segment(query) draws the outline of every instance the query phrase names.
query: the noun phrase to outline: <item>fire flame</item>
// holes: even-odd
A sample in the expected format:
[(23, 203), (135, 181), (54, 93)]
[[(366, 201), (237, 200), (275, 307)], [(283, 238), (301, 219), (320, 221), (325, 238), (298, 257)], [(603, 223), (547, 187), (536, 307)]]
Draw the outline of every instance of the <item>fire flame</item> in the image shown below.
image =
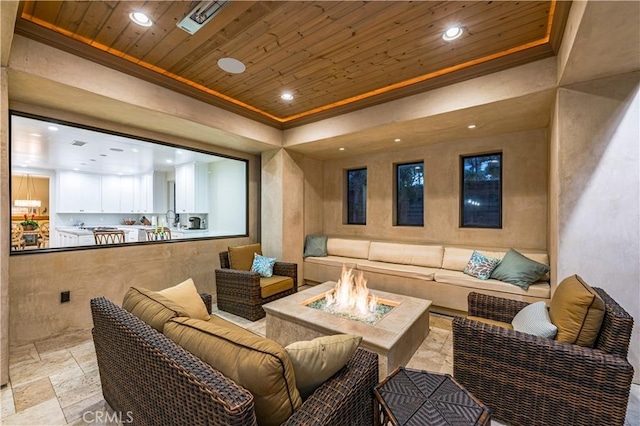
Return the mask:
[(369, 295), (369, 290), (367, 287), (367, 281), (363, 276), (362, 271), (358, 271), (358, 275), (354, 276), (352, 268), (347, 270), (346, 266), (343, 266), (341, 277), (338, 281), (334, 289), (326, 294), (327, 308), (365, 318), (376, 311), (377, 305), (377, 297), (374, 295)]

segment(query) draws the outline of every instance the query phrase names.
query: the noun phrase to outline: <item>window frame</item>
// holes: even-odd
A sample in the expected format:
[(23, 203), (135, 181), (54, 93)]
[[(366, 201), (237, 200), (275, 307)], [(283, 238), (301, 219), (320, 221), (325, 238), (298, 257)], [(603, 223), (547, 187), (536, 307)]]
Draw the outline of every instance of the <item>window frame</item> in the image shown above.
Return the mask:
[[(366, 225), (367, 219), (367, 211), (368, 189), (368, 171), (367, 167), (360, 167), (354, 168), (346, 169), (344, 174), (345, 190), (345, 213), (344, 224), (349, 225)], [(364, 208), (364, 222), (352, 222), (350, 212), (351, 212), (350, 205), (351, 207), (350, 198), (350, 181), (349, 177), (351, 172), (362, 172), (363, 170), (366, 174), (365, 179)]]
[[(393, 193), (394, 199), (394, 203), (393, 216), (394, 226), (424, 227), (425, 219), (424, 217), (425, 213), (425, 200), (426, 196), (425, 183), (425, 164), (424, 159), (420, 161), (416, 161), (397, 163), (394, 164), (394, 189)], [(399, 206), (400, 206), (399, 197), (399, 173), (400, 167), (410, 165), (414, 167), (420, 165), (422, 168), (422, 208), (421, 223), (417, 224), (411, 223), (400, 223)]]
[[(463, 155), (460, 156), (460, 182), (459, 205), (459, 227), (466, 229), (502, 229), (503, 219), (503, 163), (503, 155), (502, 151), (492, 152), (479, 154)], [(464, 218), (465, 214), (465, 208), (467, 197), (465, 194), (465, 160), (472, 158), (492, 157), (493, 156), (499, 156), (499, 167), (500, 171), (498, 181), (499, 185), (498, 204), (498, 225), (493, 225), (465, 224)]]

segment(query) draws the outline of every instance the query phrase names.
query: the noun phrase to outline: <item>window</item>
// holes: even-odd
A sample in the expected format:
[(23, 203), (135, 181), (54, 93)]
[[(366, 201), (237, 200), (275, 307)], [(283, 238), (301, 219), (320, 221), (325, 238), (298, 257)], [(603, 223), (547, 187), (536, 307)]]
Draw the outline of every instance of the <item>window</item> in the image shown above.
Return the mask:
[[(183, 239), (246, 236), (248, 231), (248, 164), (245, 160), (155, 141), (25, 114), (11, 113), (11, 230), (20, 244), (13, 248), (11, 254), (40, 252), (44, 249), (63, 249), (96, 245), (93, 231), (99, 228), (124, 234), (126, 243), (142, 243)], [(152, 238), (146, 232), (151, 230)]]
[(462, 172), (461, 183), (461, 227), (496, 228), (502, 228), (501, 217), (502, 191), (501, 187), (502, 153), (474, 156), (465, 156), (461, 158)]
[(413, 163), (396, 165), (396, 225), (417, 226), (423, 226), (424, 220), (424, 162)]
[(347, 224), (366, 224), (366, 210), (367, 188), (367, 171), (366, 167), (361, 169), (347, 170)]

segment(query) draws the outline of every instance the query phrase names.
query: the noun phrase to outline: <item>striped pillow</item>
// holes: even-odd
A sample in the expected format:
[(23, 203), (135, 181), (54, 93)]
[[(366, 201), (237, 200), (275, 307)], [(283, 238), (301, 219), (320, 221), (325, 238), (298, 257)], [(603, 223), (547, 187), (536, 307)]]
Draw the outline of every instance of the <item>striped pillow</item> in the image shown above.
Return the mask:
[(558, 330), (556, 326), (551, 322), (547, 308), (544, 301), (540, 301), (528, 305), (515, 315), (512, 321), (512, 325), (515, 330), (541, 337), (548, 338), (554, 338)]

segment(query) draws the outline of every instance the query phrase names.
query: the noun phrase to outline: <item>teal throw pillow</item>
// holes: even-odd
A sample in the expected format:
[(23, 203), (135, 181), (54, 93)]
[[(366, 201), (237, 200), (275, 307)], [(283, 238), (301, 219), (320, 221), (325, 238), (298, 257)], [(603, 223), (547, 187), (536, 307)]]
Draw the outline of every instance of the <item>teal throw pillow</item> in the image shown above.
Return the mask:
[(480, 279), (485, 280), (489, 279), (493, 270), (496, 268), (500, 261), (499, 259), (495, 258), (488, 257), (476, 251), (474, 251), (468, 263), (462, 272)]
[(271, 258), (254, 253), (254, 259), (251, 267), (251, 271), (259, 273), (263, 277), (267, 278), (273, 276), (273, 268), (277, 258)]
[(305, 241), (305, 245), (303, 257), (327, 257), (327, 236), (314, 236), (308, 235)]
[(505, 256), (491, 274), (491, 278), (510, 283), (527, 290), (531, 284), (540, 280), (550, 269), (548, 266), (534, 261), (530, 259), (513, 249), (509, 249)]
[(540, 301), (528, 305), (515, 315), (512, 321), (512, 325), (514, 330), (541, 337), (553, 339), (556, 335), (558, 330), (556, 326), (551, 322), (549, 313), (546, 305), (544, 301)]

